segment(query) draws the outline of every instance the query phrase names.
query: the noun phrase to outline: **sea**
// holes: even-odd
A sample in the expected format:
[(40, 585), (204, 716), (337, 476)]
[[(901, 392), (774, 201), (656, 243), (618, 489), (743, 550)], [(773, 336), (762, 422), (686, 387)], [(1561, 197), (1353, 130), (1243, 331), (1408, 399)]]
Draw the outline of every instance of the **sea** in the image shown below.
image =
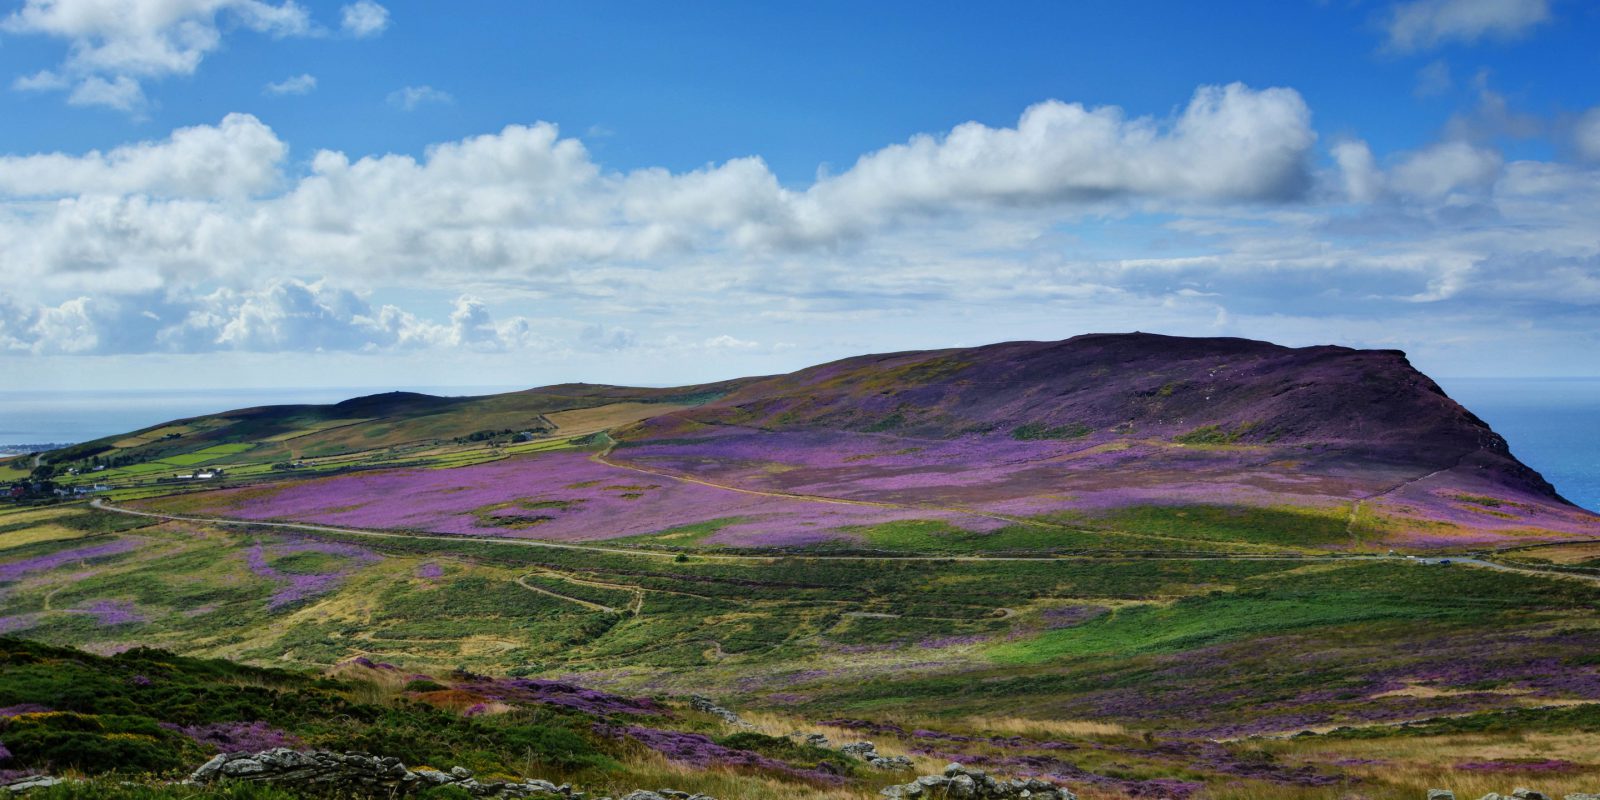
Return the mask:
[[(1600, 510), (1600, 378), (1501, 379), (1461, 378), (1438, 380), (1448, 393), (1506, 437), (1514, 455), (1544, 475), (1566, 499), (1591, 510)], [(0, 391), (0, 453), (10, 445), (79, 442), (146, 427), (163, 421), (251, 406), (296, 403), (329, 403), (389, 389), (357, 388), (308, 388), (171, 391), (114, 391), (66, 392)], [(453, 396), (489, 394), (523, 387), (472, 386), (468, 387), (394, 387), (403, 390)]]

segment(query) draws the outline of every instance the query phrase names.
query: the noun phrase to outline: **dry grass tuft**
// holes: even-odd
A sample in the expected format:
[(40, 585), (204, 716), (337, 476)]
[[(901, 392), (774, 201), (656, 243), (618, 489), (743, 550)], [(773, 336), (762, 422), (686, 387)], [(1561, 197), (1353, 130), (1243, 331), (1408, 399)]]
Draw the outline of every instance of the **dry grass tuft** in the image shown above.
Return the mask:
[(1001, 735), (1017, 735), (1029, 738), (1113, 736), (1127, 735), (1128, 731), (1122, 724), (1085, 720), (1067, 720), (1037, 719), (1009, 716), (993, 716), (982, 715), (963, 718), (962, 724), (984, 734)]

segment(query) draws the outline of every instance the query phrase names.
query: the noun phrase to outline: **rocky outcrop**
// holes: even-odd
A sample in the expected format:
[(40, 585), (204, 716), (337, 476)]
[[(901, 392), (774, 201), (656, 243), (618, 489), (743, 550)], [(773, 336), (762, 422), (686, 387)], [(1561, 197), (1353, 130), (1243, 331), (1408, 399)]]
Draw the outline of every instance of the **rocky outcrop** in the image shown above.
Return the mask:
[(436, 786), (454, 786), (476, 797), (495, 798), (559, 797), (581, 800), (582, 796), (567, 785), (557, 785), (538, 779), (515, 781), (479, 780), (467, 768), (455, 767), (447, 771), (427, 769), (410, 770), (396, 758), (375, 756), (363, 753), (303, 752), (284, 747), (261, 752), (218, 755), (196, 770), (188, 780), (193, 783), (204, 784), (230, 780), (322, 789), (340, 794), (363, 795), (396, 795)]
[(843, 745), (838, 748), (838, 752), (847, 756), (864, 761), (876, 768), (886, 770), (908, 770), (913, 768), (913, 762), (909, 757), (902, 755), (888, 756), (878, 753), (874, 743), (870, 741), (861, 741)]
[(789, 738), (798, 740), (806, 746), (822, 749), (834, 750), (847, 757), (866, 762), (876, 768), (886, 770), (908, 770), (913, 768), (913, 762), (909, 757), (902, 755), (888, 756), (878, 753), (875, 744), (870, 741), (861, 741), (845, 744), (835, 747), (825, 734), (817, 733), (795, 732), (788, 734)]
[[(1478, 800), (1554, 800), (1549, 795), (1535, 790), (1523, 787), (1518, 787), (1509, 794), (1503, 794), (1491, 792), (1483, 796)], [(1456, 796), (1453, 791), (1442, 789), (1430, 789), (1427, 794), (1427, 800), (1456, 800)], [(1563, 796), (1563, 800), (1600, 800), (1600, 794), (1590, 793), (1570, 793)]]
[[(717, 800), (707, 795), (689, 793), (667, 789), (662, 789), (657, 791), (637, 790), (624, 796), (618, 800)], [(609, 798), (600, 798), (600, 800), (612, 800)]]
[(1038, 779), (1016, 779), (1000, 781), (989, 776), (982, 770), (969, 768), (957, 763), (950, 763), (941, 775), (924, 775), (909, 783), (885, 787), (880, 793), (889, 798), (920, 798), (924, 800), (1036, 800), (1077, 800), (1077, 796), (1066, 789)]
[(698, 694), (690, 696), (689, 701), (690, 705), (694, 710), (713, 715), (721, 719), (727, 724), (743, 728), (753, 728), (736, 713), (731, 710), (717, 704), (709, 698)]

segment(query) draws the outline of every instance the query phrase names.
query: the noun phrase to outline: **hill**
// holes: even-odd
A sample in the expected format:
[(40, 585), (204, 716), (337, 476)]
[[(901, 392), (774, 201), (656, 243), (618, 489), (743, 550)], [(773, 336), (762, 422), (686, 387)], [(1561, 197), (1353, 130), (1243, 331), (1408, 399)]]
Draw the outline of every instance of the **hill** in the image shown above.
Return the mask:
[(1135, 333), (857, 357), (777, 376), (666, 390), (571, 384), (485, 397), (447, 398), (392, 392), (329, 405), (260, 407), (179, 421), (46, 454), (60, 482), (105, 487), (117, 501), (220, 486), (225, 490), (146, 502), (151, 511), (567, 541), (609, 539), (654, 546), (1009, 552), (1154, 549), (1363, 551), (1501, 546), (1596, 535), (1600, 518), (1563, 500), (1539, 474), (1516, 460), (1504, 439), (1395, 351), (1321, 347), (1293, 348), (1233, 338), (1194, 339)]

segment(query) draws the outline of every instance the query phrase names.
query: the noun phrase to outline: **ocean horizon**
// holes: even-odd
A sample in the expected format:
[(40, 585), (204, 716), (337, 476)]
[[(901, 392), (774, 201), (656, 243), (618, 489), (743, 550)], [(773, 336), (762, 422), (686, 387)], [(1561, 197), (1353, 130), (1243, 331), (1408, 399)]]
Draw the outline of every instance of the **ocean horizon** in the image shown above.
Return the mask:
[[(135, 430), (175, 419), (263, 405), (336, 402), (363, 395), (399, 390), (450, 396), (477, 395), (519, 390), (521, 386), (415, 386), (386, 388), (344, 387), (53, 392), (49, 391), (0, 391), (0, 455), (7, 445), (75, 443)], [(1539, 472), (1568, 500), (1589, 510), (1600, 510), (1600, 378), (1456, 378), (1438, 380), (1447, 392), (1506, 438), (1514, 455)]]

